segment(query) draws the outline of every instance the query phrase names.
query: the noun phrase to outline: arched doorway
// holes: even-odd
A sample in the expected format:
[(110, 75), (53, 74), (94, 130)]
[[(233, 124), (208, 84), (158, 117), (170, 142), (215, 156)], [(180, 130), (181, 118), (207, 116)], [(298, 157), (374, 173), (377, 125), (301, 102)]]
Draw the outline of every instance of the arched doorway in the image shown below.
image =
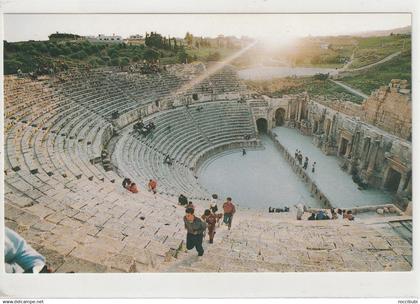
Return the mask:
[(278, 108), (275, 113), (275, 122), (276, 126), (282, 126), (284, 124), (285, 110), (282, 108)]
[(257, 126), (257, 129), (259, 133), (267, 133), (268, 125), (267, 120), (263, 118), (259, 118), (259, 120), (258, 118), (256, 122)]
[(392, 168), (390, 168), (388, 172), (388, 175), (386, 179), (385, 185), (385, 189), (393, 193), (396, 193), (398, 189), (401, 179), (401, 173), (397, 171)]

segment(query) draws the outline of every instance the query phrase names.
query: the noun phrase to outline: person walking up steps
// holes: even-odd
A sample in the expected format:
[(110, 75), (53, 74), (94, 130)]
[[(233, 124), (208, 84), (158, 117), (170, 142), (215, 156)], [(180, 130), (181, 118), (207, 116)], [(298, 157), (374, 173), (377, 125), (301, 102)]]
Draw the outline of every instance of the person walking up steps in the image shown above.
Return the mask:
[(209, 243), (212, 244), (213, 242), (214, 236), (216, 232), (216, 226), (217, 218), (215, 214), (213, 213), (208, 209), (206, 209), (202, 217), (202, 219), (206, 222), (207, 226), (207, 229), (209, 237)]
[(315, 173), (315, 167), (316, 163), (315, 161), (312, 165), (312, 173)]
[(199, 218), (194, 215), (194, 209), (190, 208), (186, 208), (186, 214), (184, 217), (184, 224), (187, 231), (186, 247), (189, 251), (195, 247), (198, 253), (198, 256), (202, 256), (204, 254), (204, 250), (202, 246), (203, 234), (206, 229), (206, 223)]
[(234, 204), (233, 205), (232, 200), (229, 196), (226, 201), (223, 205), (224, 216), (223, 221), (228, 227), (229, 231), (230, 230), (232, 222), (233, 216), (236, 211)]

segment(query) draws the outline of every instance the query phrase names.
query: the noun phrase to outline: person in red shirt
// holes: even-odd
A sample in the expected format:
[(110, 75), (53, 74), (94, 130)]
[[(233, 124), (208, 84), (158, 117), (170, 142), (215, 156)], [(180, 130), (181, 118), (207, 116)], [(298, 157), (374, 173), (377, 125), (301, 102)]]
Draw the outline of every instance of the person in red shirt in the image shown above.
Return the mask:
[(156, 191), (157, 186), (157, 182), (155, 180), (151, 179), (150, 178), (148, 185), (149, 190), (150, 190), (155, 194), (157, 193), (157, 189)]
[(128, 190), (133, 193), (138, 193), (139, 191), (136, 184), (133, 182), (134, 183), (130, 183), (132, 184), (128, 186)]
[(232, 200), (229, 196), (226, 201), (223, 205), (224, 216), (223, 221), (228, 227), (229, 231), (230, 230), (234, 213), (236, 212), (236, 209), (233, 203), (232, 204)]
[(206, 209), (202, 217), (202, 218), (207, 224), (207, 229), (209, 237), (209, 243), (212, 244), (213, 242), (214, 236), (216, 232), (216, 225), (217, 219), (216, 215), (212, 213), (209, 209)]

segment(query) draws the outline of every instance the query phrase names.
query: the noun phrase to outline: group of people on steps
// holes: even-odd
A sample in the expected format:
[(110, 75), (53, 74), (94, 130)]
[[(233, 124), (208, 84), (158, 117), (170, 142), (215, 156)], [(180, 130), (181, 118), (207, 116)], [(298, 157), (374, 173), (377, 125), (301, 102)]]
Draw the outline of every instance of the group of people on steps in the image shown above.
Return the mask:
[[(203, 215), (199, 217), (195, 215), (195, 209), (192, 203), (190, 201), (186, 206), (184, 220), (184, 224), (187, 231), (186, 246), (188, 250), (195, 248), (199, 257), (205, 253), (202, 245), (203, 239), (205, 237), (206, 231), (209, 238), (209, 243), (212, 244), (216, 233), (216, 225), (220, 227), (220, 221), (223, 217), (223, 223), (228, 227), (229, 231), (231, 228), (233, 217), (236, 211), (235, 205), (233, 204), (232, 200), (229, 196), (222, 205), (223, 213), (217, 213), (218, 209), (217, 203), (218, 201), (218, 196), (214, 193), (209, 208), (205, 210)], [(182, 206), (189, 200), (183, 195), (180, 195), (179, 202)]]

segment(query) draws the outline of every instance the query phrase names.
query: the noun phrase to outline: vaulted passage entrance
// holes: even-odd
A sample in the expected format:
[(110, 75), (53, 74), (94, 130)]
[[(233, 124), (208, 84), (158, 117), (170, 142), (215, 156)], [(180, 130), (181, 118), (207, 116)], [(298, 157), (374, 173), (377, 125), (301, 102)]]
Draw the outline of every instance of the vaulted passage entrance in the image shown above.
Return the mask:
[(282, 108), (278, 108), (275, 113), (275, 120), (276, 126), (282, 126), (284, 124), (285, 110)]
[(401, 173), (391, 168), (390, 167), (385, 185), (385, 189), (391, 192), (396, 193), (398, 189), (400, 183), (401, 177)]
[(262, 118), (258, 118), (260, 119), (257, 119), (256, 123), (257, 125), (257, 129), (259, 133), (267, 133), (268, 128), (268, 124), (266, 119)]

